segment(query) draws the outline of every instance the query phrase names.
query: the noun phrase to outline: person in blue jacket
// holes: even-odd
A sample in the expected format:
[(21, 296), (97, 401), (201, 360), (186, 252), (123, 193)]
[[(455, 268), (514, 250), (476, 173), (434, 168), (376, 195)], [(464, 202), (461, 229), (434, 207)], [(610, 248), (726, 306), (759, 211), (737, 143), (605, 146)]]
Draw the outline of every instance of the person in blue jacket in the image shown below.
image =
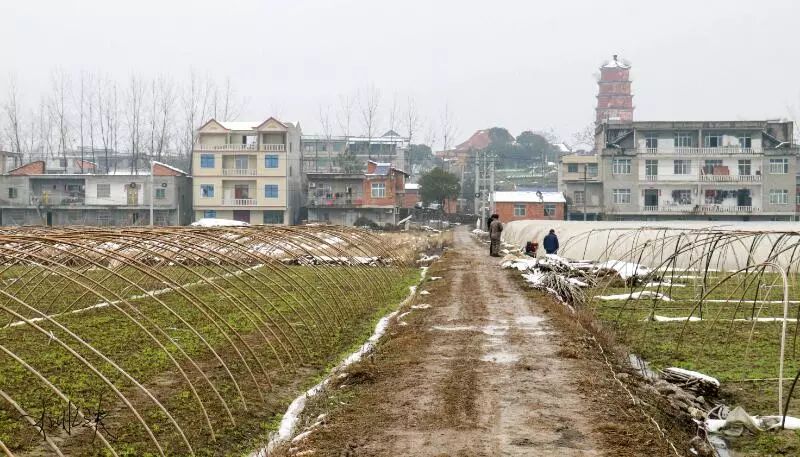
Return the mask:
[(543, 242), (543, 246), (547, 254), (557, 254), (559, 247), (559, 242), (554, 229), (551, 229), (548, 235), (545, 236)]

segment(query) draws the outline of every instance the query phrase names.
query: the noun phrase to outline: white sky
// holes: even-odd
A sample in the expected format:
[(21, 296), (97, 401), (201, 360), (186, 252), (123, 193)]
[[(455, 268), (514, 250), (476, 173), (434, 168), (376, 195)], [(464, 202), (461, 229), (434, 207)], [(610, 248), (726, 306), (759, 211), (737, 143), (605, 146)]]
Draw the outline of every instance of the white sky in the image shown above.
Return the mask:
[(317, 133), (319, 104), (337, 105), (338, 94), (353, 92), (372, 84), (381, 91), (384, 108), (395, 93), (400, 100), (414, 96), (425, 120), (438, 120), (447, 102), (456, 119), (460, 141), (479, 128), (502, 125), (516, 135), (523, 129), (552, 130), (566, 138), (593, 120), (596, 86), (593, 75), (603, 61), (616, 52), (633, 63), (636, 120), (754, 119), (788, 117), (800, 101), (800, 60), (797, 55), (797, 22), (800, 4), (797, 0), (729, 1), (560, 0), (556, 1), (386, 0), (216, 0), (136, 0), (0, 0), (0, 99), (4, 95), (9, 75), (15, 75), (23, 95), (38, 101), (39, 92), (47, 90), (54, 67), (76, 74), (82, 70), (107, 72), (122, 80), (132, 72), (151, 77), (162, 73), (180, 81), (192, 70), (222, 79), (229, 76), (240, 94), (248, 99), (242, 118), (261, 119), (273, 114), (290, 121), (300, 121), (306, 133)]

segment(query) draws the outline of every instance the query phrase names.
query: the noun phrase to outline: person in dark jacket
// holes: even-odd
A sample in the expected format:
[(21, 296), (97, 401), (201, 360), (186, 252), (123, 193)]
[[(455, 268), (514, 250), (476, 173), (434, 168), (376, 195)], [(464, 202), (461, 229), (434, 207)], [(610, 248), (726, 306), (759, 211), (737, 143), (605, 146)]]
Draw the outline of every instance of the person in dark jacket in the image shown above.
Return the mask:
[(557, 254), (559, 247), (559, 242), (554, 229), (551, 229), (548, 235), (545, 236), (543, 242), (543, 246), (547, 254)]
[(489, 228), (490, 246), (490, 255), (494, 257), (500, 257), (499, 252), (501, 237), (501, 233), (503, 229), (503, 224), (501, 223), (497, 214), (493, 214), (491, 217), (490, 230)]

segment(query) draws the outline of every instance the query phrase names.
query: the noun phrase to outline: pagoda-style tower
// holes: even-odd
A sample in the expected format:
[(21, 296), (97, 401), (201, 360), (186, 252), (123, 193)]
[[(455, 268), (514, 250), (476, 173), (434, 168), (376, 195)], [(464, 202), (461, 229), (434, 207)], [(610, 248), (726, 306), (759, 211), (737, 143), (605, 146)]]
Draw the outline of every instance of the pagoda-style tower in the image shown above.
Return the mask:
[(598, 90), (596, 114), (596, 123), (599, 124), (607, 120), (629, 122), (633, 121), (633, 96), (631, 90), (630, 65), (619, 60), (617, 55), (613, 55), (613, 60), (600, 67), (600, 76), (598, 82)]

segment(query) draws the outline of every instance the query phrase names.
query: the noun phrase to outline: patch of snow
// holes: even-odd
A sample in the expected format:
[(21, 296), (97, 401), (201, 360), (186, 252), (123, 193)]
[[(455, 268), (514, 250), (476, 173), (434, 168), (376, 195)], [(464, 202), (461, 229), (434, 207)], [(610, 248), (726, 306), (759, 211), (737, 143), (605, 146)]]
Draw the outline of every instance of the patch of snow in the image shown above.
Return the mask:
[(651, 291), (640, 291), (631, 293), (605, 296), (595, 296), (594, 298), (601, 300), (613, 301), (614, 300), (641, 299), (653, 299), (665, 301), (673, 301), (667, 295)]
[(665, 322), (678, 322), (685, 321), (694, 322), (698, 322), (702, 320), (701, 318), (696, 316), (686, 317), (671, 317), (655, 315), (650, 318), (645, 318), (644, 321)]
[(426, 290), (424, 290), (420, 292), (420, 295), (430, 295), (430, 292)]
[(686, 376), (690, 376), (694, 378), (702, 379), (719, 387), (720, 383), (716, 378), (694, 371), (684, 369), (675, 367), (670, 367), (663, 370), (666, 371), (681, 374)]
[(638, 264), (616, 260), (610, 260), (596, 265), (595, 269), (610, 269), (616, 271), (622, 279), (627, 279), (633, 276), (645, 276), (650, 273), (650, 269), (644, 266)]
[(245, 222), (225, 219), (203, 218), (190, 224), (194, 227), (225, 227), (246, 226), (250, 226), (250, 224)]
[(686, 285), (684, 284), (678, 284), (666, 282), (650, 282), (644, 285), (644, 287), (686, 287)]
[(588, 287), (588, 284), (576, 278), (567, 278), (568, 282), (579, 287)]
[(419, 304), (415, 305), (412, 305), (411, 308), (414, 309), (422, 310), (423, 309), (427, 309), (431, 308), (431, 305), (429, 304)]
[(430, 279), (430, 281), (435, 281), (443, 278), (440, 276), (432, 276)]
[(486, 362), (503, 363), (516, 363), (520, 358), (519, 354), (511, 353), (509, 352), (499, 351), (497, 352), (489, 353), (482, 356), (481, 360)]

